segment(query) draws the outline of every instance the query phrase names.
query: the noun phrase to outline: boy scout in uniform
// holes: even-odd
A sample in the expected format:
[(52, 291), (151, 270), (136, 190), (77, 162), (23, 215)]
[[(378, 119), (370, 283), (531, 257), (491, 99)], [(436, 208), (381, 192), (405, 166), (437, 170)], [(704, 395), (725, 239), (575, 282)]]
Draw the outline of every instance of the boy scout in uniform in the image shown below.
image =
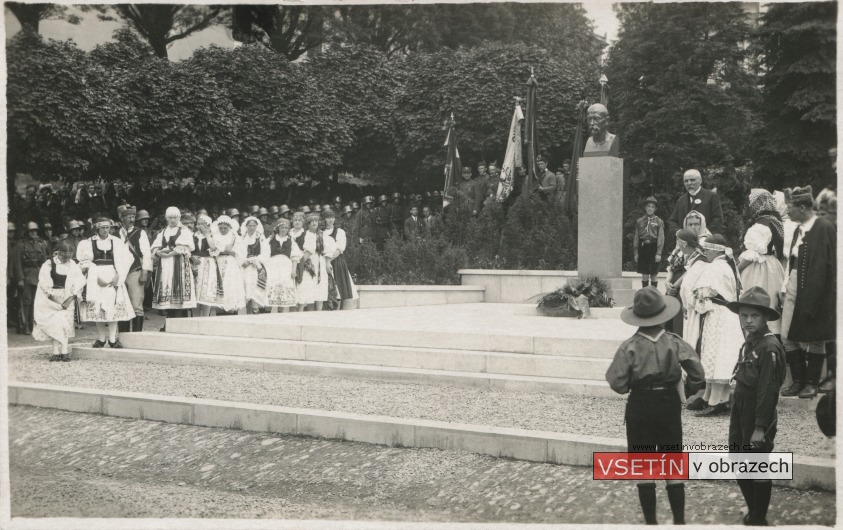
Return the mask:
[[(744, 292), (738, 301), (726, 304), (731, 311), (739, 314), (741, 325), (746, 335), (746, 341), (742, 347), (733, 378), (736, 382), (730, 420), (728, 440), (731, 452), (771, 452), (774, 446), (774, 440), (777, 430), (777, 416), (776, 411), (779, 395), (779, 389), (784, 381), (786, 368), (784, 347), (767, 326), (767, 322), (780, 319), (779, 313), (770, 307), (770, 296), (762, 287), (752, 287)], [(737, 481), (748, 507), (748, 512), (744, 518), (744, 524), (767, 526), (766, 516), (770, 503), (772, 488), (771, 480), (757, 480), (743, 479)]]
[[(625, 309), (620, 318), (628, 324), (639, 327), (638, 331), (619, 347), (606, 374), (606, 379), (613, 390), (621, 394), (630, 392), (625, 416), (629, 452), (681, 452), (683, 443), (681, 417), (682, 405), (678, 387), (682, 381), (682, 368), (687, 372), (687, 385), (694, 391), (705, 386), (703, 368), (694, 350), (677, 335), (664, 330), (663, 325), (680, 311), (680, 302), (672, 297), (664, 298), (655, 287), (646, 287), (635, 293), (633, 306)], [(668, 480), (666, 487), (674, 524), (684, 524), (685, 491), (683, 482)], [(640, 504), (647, 524), (657, 524), (655, 483), (651, 481), (637, 483)]]

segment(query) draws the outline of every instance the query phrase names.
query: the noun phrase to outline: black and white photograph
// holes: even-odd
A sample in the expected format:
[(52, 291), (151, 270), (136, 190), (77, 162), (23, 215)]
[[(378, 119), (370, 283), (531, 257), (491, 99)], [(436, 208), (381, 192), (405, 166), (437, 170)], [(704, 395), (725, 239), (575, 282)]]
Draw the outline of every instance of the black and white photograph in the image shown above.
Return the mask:
[(836, 527), (836, 401), (838, 116), (838, 5), (835, 1), (757, 2), (333, 1), (256, 1), (252, 3), (4, 3), (5, 187), (0, 193), (5, 229), (5, 353), (0, 359), (0, 528), (502, 528), (671, 525)]

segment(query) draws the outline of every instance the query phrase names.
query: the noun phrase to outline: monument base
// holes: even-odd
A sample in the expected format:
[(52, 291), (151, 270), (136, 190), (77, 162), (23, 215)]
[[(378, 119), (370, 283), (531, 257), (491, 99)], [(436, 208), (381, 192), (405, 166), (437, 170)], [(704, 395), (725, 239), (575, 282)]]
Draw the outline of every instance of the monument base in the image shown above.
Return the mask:
[(583, 157), (579, 161), (578, 196), (578, 271), (581, 276), (597, 276), (601, 278), (618, 278), (622, 276), (623, 200), (623, 160), (615, 157)]

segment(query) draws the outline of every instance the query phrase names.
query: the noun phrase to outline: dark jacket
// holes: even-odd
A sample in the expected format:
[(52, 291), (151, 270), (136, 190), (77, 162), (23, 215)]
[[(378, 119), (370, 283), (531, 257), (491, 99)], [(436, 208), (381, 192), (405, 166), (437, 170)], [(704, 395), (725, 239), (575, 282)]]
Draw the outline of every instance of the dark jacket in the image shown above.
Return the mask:
[(417, 216), (414, 222), (412, 215), (404, 221), (403, 230), (404, 240), (413, 240), (421, 236), (422, 234), (423, 227), (421, 218)]
[(723, 228), (723, 217), (722, 208), (717, 194), (702, 187), (694, 198), (695, 201), (700, 200), (699, 204), (691, 202), (691, 197), (686, 191), (677, 201), (674, 209), (668, 220), (670, 225), (671, 232), (674, 233), (683, 227), (685, 217), (691, 210), (695, 210), (701, 213), (705, 217), (707, 227), (712, 234), (718, 233), (722, 234)]
[(786, 368), (785, 353), (781, 342), (766, 328), (748, 335), (740, 353), (734, 377), (738, 385), (736, 391), (742, 392), (747, 391), (755, 394), (754, 425), (766, 429), (777, 419), (776, 412), (780, 388), (785, 378)]
[(810, 231), (803, 235), (802, 243), (798, 249), (797, 272), (797, 291), (793, 318), (787, 339), (796, 342), (807, 342), (835, 340), (836, 312), (836, 230), (832, 223), (822, 218), (817, 218)]

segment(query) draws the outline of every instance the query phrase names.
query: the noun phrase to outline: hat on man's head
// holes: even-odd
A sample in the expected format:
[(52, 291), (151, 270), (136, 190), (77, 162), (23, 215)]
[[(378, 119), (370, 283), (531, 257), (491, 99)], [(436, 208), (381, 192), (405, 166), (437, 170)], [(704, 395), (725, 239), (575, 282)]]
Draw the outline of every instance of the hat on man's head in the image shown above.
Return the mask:
[(38, 224), (35, 222), (30, 222), (28, 223), (27, 224), (27, 231), (33, 231), (33, 230), (37, 231), (39, 228)]
[(274, 205), (269, 208), (269, 213), (272, 214), (278, 214), (279, 212), (279, 207)]
[(349, 205), (347, 205), (343, 207), (342, 212), (344, 214), (351, 212), (352, 212), (352, 207)]
[(398, 192), (396, 192), (392, 194), (392, 197), (393, 199), (398, 198), (398, 199), (402, 198), (402, 194)]
[(758, 286), (753, 286), (742, 293), (738, 301), (730, 302), (726, 304), (727, 308), (738, 315), (740, 307), (748, 307), (756, 309), (764, 313), (767, 317), (769, 321), (774, 321), (779, 320), (781, 316), (778, 311), (770, 307), (771, 299), (766, 290)]
[(45, 222), (42, 227), (44, 230), (51, 229), (52, 229), (52, 227), (51, 223), (47, 222)]
[(653, 204), (657, 207), (658, 207), (658, 203), (657, 199), (653, 196), (651, 195), (642, 200), (641, 205), (642, 207), (652, 203)]
[(279, 210), (279, 214), (282, 214), (290, 212), (290, 211), (289, 207), (285, 204), (282, 204)]
[(239, 216), (240, 214), (239, 210), (235, 208), (231, 208), (228, 212), (228, 217), (232, 218), (235, 216)]
[(381, 202), (388, 201), (388, 199), (387, 195), (383, 194), (378, 197), (378, 202)]
[(311, 209), (307, 206), (306, 205), (301, 207), (300, 208), (301, 213), (308, 214), (311, 212)]
[(262, 207), (258, 210), (257, 215), (258, 217), (266, 215), (269, 215), (269, 211), (266, 208)]
[(136, 215), (137, 213), (135, 206), (125, 205), (121, 205), (117, 207), (118, 217), (121, 219), (129, 215)]
[(12, 222), (8, 222), (7, 227), (7, 232), (10, 231), (16, 231), (16, 227), (14, 223)]
[(194, 215), (190, 212), (186, 212), (181, 215), (181, 222), (184, 223), (195, 223), (196, 219)]
[[(67, 227), (68, 231), (71, 231), (75, 229), (79, 229), (83, 228), (82, 224), (78, 221), (76, 220), (72, 220), (68, 223)], [(148, 214), (147, 217), (148, 219)]]
[(785, 189), (786, 201), (797, 206), (813, 207), (814, 203), (814, 198), (811, 185), (800, 187), (793, 188), (788, 196), (787, 190)]
[(543, 162), (547, 163), (547, 159), (543, 156), (542, 157), (541, 155), (536, 157), (536, 162)]
[(252, 205), (250, 211), (250, 213), (254, 215), (254, 214), (258, 213), (260, 208), (259, 207), (258, 205)]
[(641, 327), (654, 326), (669, 321), (682, 309), (679, 300), (674, 297), (664, 297), (655, 287), (649, 286), (637, 291), (634, 296), (633, 306), (625, 308), (621, 315), (621, 319), (627, 324)]
[(137, 212), (136, 219), (134, 220), (139, 221), (145, 219), (150, 219), (150, 217), (149, 213), (145, 210), (140, 210)]

